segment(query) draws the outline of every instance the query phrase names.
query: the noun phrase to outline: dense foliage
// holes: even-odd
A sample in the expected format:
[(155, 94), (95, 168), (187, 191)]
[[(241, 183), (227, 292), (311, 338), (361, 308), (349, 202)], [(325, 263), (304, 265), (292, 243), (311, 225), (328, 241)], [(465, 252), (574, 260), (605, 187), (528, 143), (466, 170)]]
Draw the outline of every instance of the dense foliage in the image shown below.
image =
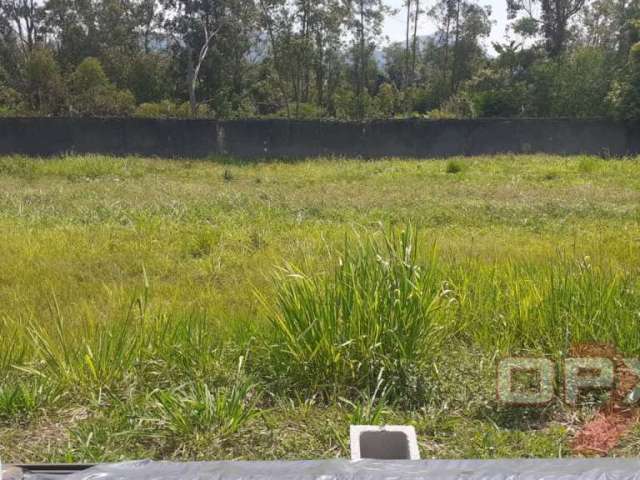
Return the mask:
[[(510, 22), (503, 42), (486, 47), (492, 26), (491, 10), (472, 0), (405, 0), (406, 39), (386, 45), (380, 38), (382, 22), (393, 11), (380, 0), (0, 0), (0, 115), (59, 115), (173, 117), (204, 116), (216, 118), (272, 117), (361, 119), (419, 115), (432, 118), (510, 116), (595, 117), (611, 115), (630, 120), (640, 117), (640, 81), (639, 64), (640, 0), (506, 0)], [(419, 34), (429, 22), (437, 26), (435, 34), (424, 36)]]

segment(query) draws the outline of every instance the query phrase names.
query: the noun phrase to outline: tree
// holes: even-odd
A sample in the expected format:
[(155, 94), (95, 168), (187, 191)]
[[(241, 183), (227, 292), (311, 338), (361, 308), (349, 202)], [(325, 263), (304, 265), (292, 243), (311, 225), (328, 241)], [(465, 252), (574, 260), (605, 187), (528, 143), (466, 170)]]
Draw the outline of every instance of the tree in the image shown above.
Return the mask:
[(290, 4), (282, 0), (259, 0), (261, 16), (261, 24), (266, 31), (269, 48), (267, 65), (272, 68), (272, 75), (280, 94), (283, 111), (289, 116), (299, 117), (302, 113), (301, 106), (312, 101), (318, 107), (315, 111), (324, 111), (331, 110), (334, 96), (343, 68), (341, 52), (343, 45), (343, 28), (346, 21), (348, 10), (343, 2), (338, 0), (296, 0)]
[(89, 57), (80, 64), (71, 75), (69, 79), (69, 86), (71, 110), (76, 113), (86, 116), (116, 116), (127, 115), (133, 111), (135, 104), (135, 100), (132, 94), (127, 90), (119, 90), (108, 79), (99, 61), (95, 58)]
[(406, 14), (405, 44), (403, 55), (403, 64), (400, 88), (405, 88), (408, 84), (410, 56), (410, 39), (411, 17), (412, 0), (405, 0)]
[(564, 54), (556, 63), (553, 72), (553, 98), (550, 114), (554, 116), (559, 116), (579, 118), (590, 117), (602, 117), (608, 114), (609, 108), (607, 100), (607, 95), (611, 87), (615, 71), (605, 53), (601, 50), (590, 47), (580, 47)]
[(344, 55), (343, 32), (347, 20), (348, 10), (340, 0), (323, 0), (317, 3), (322, 6), (317, 11), (312, 28), (315, 40), (314, 64), (316, 89), (315, 93), (318, 105), (328, 111), (332, 110), (335, 93), (339, 85), (340, 79), (345, 69)]
[(398, 93), (394, 86), (388, 83), (383, 83), (379, 88), (376, 97), (378, 113), (384, 118), (389, 118), (393, 117), (396, 111), (397, 100), (398, 98)]
[(20, 107), (21, 103), (21, 97), (19, 92), (0, 81), (0, 116), (9, 115), (15, 115), (18, 111)]
[(151, 52), (152, 53), (139, 52), (131, 61), (126, 80), (126, 86), (134, 95), (137, 102), (142, 103), (159, 101), (169, 97), (172, 92), (172, 85), (167, 81), (170, 77), (170, 60), (168, 56), (161, 52), (157, 53)]
[(0, 75), (7, 84), (12, 83), (14, 87), (18, 87), (11, 80), (15, 80), (19, 75), (20, 52), (18, 46), (18, 40), (11, 26), (9, 19), (4, 15), (0, 15)]
[(26, 94), (28, 104), (32, 111), (36, 112), (41, 115), (48, 115), (61, 113), (63, 108), (65, 93), (63, 80), (58, 66), (51, 51), (46, 48), (34, 48), (28, 54), (24, 68), (24, 90)]
[(385, 74), (388, 80), (393, 83), (396, 88), (400, 90), (405, 86), (406, 59), (406, 45), (404, 45), (400, 42), (394, 42), (385, 47), (383, 52), (384, 56), (384, 66)]
[(57, 59), (64, 70), (72, 70), (85, 58), (90, 56), (99, 57), (101, 53), (98, 40), (98, 27), (96, 17), (96, 5), (93, 1), (57, 0), (47, 0), (45, 4), (45, 23), (47, 31), (55, 40), (54, 45)]
[(416, 76), (417, 54), (418, 40), (417, 36), (419, 16), (422, 12), (420, 5), (420, 0), (405, 0), (406, 17), (405, 43), (402, 88), (405, 88), (416, 81), (415, 74)]
[(371, 67), (371, 57), (376, 45), (375, 38), (380, 35), (383, 18), (388, 9), (381, 0), (354, 0), (351, 4), (351, 18), (350, 25), (354, 32), (354, 44), (352, 48), (352, 58), (355, 86), (355, 95), (358, 106), (356, 114), (358, 118), (364, 118), (366, 114), (366, 106), (369, 93), (367, 90), (368, 82), (370, 78), (368, 74)]
[(196, 92), (202, 67), (217, 37), (226, 26), (242, 18), (241, 11), (251, 2), (240, 0), (165, 0), (164, 6), (169, 11), (165, 26), (175, 40), (174, 46), (186, 56), (186, 76), (190, 107), (193, 117), (197, 112), (197, 103)]
[(613, 88), (610, 94), (610, 98), (614, 106), (616, 115), (623, 120), (640, 121), (640, 41), (631, 47), (626, 71), (622, 79), (614, 84)]
[(622, 64), (627, 61), (630, 47), (639, 40), (638, 29), (635, 24), (640, 18), (640, 0), (594, 0), (585, 6), (580, 23), (581, 43), (588, 46), (602, 49), (609, 54), (615, 54), (616, 60)]
[[(517, 18), (519, 14), (523, 13), (529, 18), (535, 21), (539, 26), (544, 38), (544, 45), (547, 52), (550, 57), (555, 58), (559, 57), (565, 50), (569, 36), (569, 31), (568, 29), (570, 20), (582, 10), (585, 4), (585, 0), (507, 0), (508, 17), (513, 20)], [(538, 14), (536, 8), (540, 8), (540, 14)]]
[(34, 0), (0, 0), (0, 16), (3, 20), (4, 25), (12, 30), (18, 41), (19, 47), (25, 51), (29, 52), (37, 47), (37, 43), (43, 40), (44, 11), (43, 7)]
[(462, 82), (472, 77), (486, 59), (480, 40), (489, 36), (491, 31), (490, 8), (479, 6), (476, 2), (465, 0), (441, 0), (430, 10), (429, 15), (435, 20), (438, 27), (435, 43), (437, 57), (431, 60), (436, 63), (434, 70), (437, 81), (443, 94), (447, 97), (456, 93)]
[(290, 62), (287, 61), (290, 48), (290, 40), (293, 28), (293, 21), (284, 0), (258, 0), (261, 14), (260, 23), (265, 29), (270, 50), (267, 62), (265, 61), (267, 78), (275, 85), (280, 97), (279, 101), (283, 104), (287, 119), (291, 116), (289, 100), (289, 84), (287, 80), (289, 76)]
[(414, 0), (415, 5), (414, 9), (413, 22), (413, 34), (411, 52), (411, 81), (414, 82), (416, 81), (415, 75), (416, 75), (417, 58), (418, 40), (418, 29), (419, 17), (422, 12), (420, 5), (420, 0)]

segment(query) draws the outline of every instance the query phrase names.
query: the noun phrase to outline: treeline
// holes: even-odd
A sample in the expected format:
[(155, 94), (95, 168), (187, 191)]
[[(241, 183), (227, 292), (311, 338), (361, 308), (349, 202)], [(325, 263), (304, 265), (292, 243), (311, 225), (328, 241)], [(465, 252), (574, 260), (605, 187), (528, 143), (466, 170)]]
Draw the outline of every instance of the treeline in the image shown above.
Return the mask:
[[(581, 117), (614, 116), (625, 119), (640, 119), (640, 0), (506, 0), (510, 22), (503, 43), (494, 44), (491, 53), (484, 46), (492, 28), (491, 10), (471, 0), (406, 0), (402, 12), (406, 21), (405, 40), (384, 47), (380, 36), (385, 16), (394, 13), (382, 0), (43, 0), (0, 0), (0, 115), (46, 115), (245, 118), (264, 117), (361, 119), (422, 116), (431, 118), (509, 116)], [(419, 34), (430, 21), (438, 27), (432, 36)]]

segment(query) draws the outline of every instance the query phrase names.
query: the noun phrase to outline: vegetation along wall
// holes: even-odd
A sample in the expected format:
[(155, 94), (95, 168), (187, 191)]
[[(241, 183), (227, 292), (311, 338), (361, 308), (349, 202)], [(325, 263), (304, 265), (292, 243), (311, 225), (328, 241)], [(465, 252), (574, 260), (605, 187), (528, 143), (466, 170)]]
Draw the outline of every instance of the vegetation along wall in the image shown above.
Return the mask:
[(434, 157), (504, 153), (523, 153), (586, 154), (619, 156), (640, 153), (640, 125), (606, 120), (548, 119), (405, 120), (358, 122), (294, 121), (280, 119), (223, 121), (205, 120), (58, 118), (1, 118), (0, 123), (0, 154), (18, 154), (48, 156), (69, 153), (84, 153), (181, 157), (204, 157), (216, 155), (226, 155), (249, 158), (276, 157), (285, 158), (330, 155), (359, 156), (370, 158), (392, 156), (415, 157)]

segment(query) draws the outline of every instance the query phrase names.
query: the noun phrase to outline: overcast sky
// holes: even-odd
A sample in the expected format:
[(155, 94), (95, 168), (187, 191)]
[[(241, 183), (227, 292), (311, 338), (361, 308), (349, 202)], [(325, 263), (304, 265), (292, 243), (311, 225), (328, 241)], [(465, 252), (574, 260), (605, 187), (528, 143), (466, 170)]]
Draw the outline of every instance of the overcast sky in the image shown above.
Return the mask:
[[(402, 7), (404, 0), (386, 0), (386, 4), (399, 11), (395, 16), (387, 16), (384, 25), (384, 35), (388, 36), (391, 41), (402, 41), (405, 35), (406, 13)], [(479, 4), (483, 6), (487, 5), (491, 7), (492, 11), (491, 17), (494, 22), (490, 40), (486, 42), (488, 47), (492, 41), (503, 41), (504, 37), (506, 22), (506, 0), (477, 0)], [(423, 35), (427, 35), (434, 32), (435, 27), (432, 21), (423, 15), (419, 24), (419, 34)], [(426, 9), (430, 8), (434, 2), (433, 0), (422, 0), (420, 4), (426, 4)]]

